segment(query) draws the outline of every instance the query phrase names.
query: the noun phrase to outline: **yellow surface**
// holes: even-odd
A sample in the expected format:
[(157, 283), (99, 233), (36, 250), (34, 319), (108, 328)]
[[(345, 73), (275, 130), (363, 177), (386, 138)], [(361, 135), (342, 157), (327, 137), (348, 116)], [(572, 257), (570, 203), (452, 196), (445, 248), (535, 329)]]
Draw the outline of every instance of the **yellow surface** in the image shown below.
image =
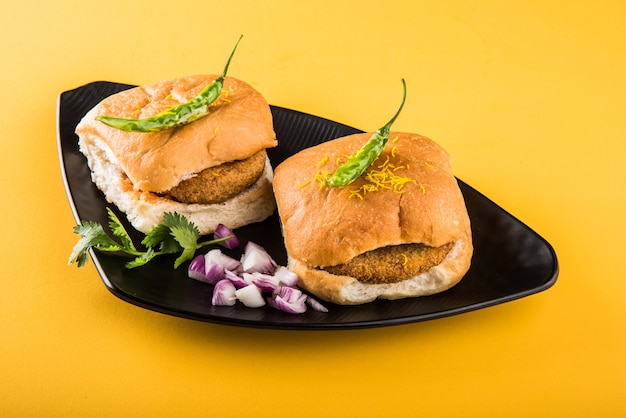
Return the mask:
[[(624, 263), (626, 151), (626, 4), (622, 1), (396, 1), (301, 1), (272, 0), (188, 1), (19, 1), (4, 5), (0, 17), (0, 79), (2, 128), (0, 167), (2, 260), (0, 302), (0, 416), (263, 416), (626, 417), (626, 268)], [(557, 284), (547, 291), (503, 305), (435, 321), (366, 330), (319, 332), (262, 330), (223, 326), (181, 319), (141, 309), (115, 298), (102, 284), (92, 264), (80, 269), (65, 264), (77, 237), (71, 232), (74, 222), (62, 182), (56, 148), (55, 117), (57, 95), (91, 81), (105, 80), (140, 84), (183, 75), (218, 71), (237, 36), (245, 34), (229, 74), (250, 82), (273, 103), (372, 131), (397, 103), (401, 76), (408, 81), (408, 102), (394, 128), (425, 134), (442, 144), (454, 157), (455, 173), (543, 235), (557, 250), (561, 269)]]

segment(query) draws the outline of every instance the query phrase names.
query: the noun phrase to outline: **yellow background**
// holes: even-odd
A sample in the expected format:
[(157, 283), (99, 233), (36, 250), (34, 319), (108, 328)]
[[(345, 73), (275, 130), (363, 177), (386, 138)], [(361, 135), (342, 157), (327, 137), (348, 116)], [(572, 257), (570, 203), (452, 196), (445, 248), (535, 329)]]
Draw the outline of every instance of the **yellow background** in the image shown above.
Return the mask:
[[(375, 1), (199, 0), (185, 1), (18, 1), (5, 3), (0, 17), (1, 216), (0, 361), (0, 416), (266, 416), (609, 417), (626, 416), (626, 268), (624, 263), (626, 151), (626, 3), (622, 1)], [(55, 135), (56, 101), (59, 93), (96, 80), (141, 84), (189, 74), (218, 72), (238, 35), (245, 34), (229, 73), (251, 83), (273, 104), (318, 115), (371, 131), (397, 106), (400, 77), (408, 81), (408, 102), (393, 128), (421, 133), (439, 142), (453, 155), (456, 174), (544, 236), (556, 248), (561, 268), (556, 286), (542, 293), (480, 311), (422, 323), (365, 330), (317, 332), (250, 329), (197, 322), (151, 312), (123, 302), (107, 291), (91, 263), (83, 269), (65, 265), (76, 238), (59, 168)]]

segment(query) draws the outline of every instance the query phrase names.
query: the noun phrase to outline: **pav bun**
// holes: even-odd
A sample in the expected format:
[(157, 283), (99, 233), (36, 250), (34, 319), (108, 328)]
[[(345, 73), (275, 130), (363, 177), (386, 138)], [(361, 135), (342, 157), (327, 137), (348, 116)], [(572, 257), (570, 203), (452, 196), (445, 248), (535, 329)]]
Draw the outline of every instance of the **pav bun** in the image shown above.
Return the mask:
[[(190, 100), (215, 79), (217, 75), (198, 75), (173, 79), (127, 90), (106, 98), (87, 113), (76, 128), (80, 150), (87, 158), (94, 182), (105, 195), (106, 199), (127, 214), (129, 221), (137, 229), (145, 233), (162, 221), (163, 213), (176, 211), (195, 223), (203, 235), (212, 232), (219, 222), (234, 228), (264, 220), (274, 212), (275, 206), (271, 185), (273, 172), (264, 150), (277, 145), (270, 108), (263, 96), (248, 84), (232, 77), (225, 77), (221, 95), (210, 106), (210, 114), (186, 125), (157, 132), (146, 133), (121, 131), (94, 119), (101, 115), (137, 119), (153, 116), (167, 109)], [(198, 179), (201, 183), (193, 184), (192, 191), (212, 186), (201, 173), (214, 169), (217, 177), (223, 165), (241, 164), (242, 168), (250, 166), (243, 163), (255, 156), (257, 161), (254, 175), (241, 177), (248, 183), (237, 185), (237, 191), (206, 204), (201, 198), (186, 202), (178, 197), (189, 193), (168, 193), (181, 185)]]
[[(336, 139), (302, 151), (286, 160), (276, 168), (273, 186), (283, 230), (290, 268), (301, 278), (301, 286), (322, 299), (340, 304), (362, 304), (378, 298), (395, 299), (433, 294), (446, 290), (458, 283), (469, 268), (473, 250), (470, 223), (462, 194), (451, 171), (450, 158), (446, 151), (428, 138), (415, 134), (392, 132), (387, 146), (368, 171), (353, 183), (343, 188), (328, 188), (319, 181), (325, 174), (334, 172), (339, 162), (354, 153), (371, 137), (371, 133), (358, 134)], [(375, 182), (368, 180), (368, 172), (372, 175)], [(418, 266), (422, 259), (428, 265)], [(438, 254), (436, 259), (427, 254)]]

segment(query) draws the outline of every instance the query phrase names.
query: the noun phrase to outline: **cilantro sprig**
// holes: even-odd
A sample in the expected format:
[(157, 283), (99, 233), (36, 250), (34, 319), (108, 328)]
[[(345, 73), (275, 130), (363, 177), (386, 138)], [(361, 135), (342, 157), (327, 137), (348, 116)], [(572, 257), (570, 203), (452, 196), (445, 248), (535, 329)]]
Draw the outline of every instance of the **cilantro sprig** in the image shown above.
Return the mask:
[(192, 259), (196, 251), (205, 246), (228, 240), (230, 236), (203, 242), (198, 242), (200, 235), (199, 231), (195, 224), (176, 212), (164, 214), (163, 221), (146, 234), (141, 243), (145, 247), (145, 251), (138, 249), (117, 216), (111, 209), (107, 208), (109, 220), (108, 224), (113, 236), (109, 236), (100, 223), (92, 221), (83, 221), (73, 228), (74, 232), (82, 237), (75, 246), (69, 258), (68, 265), (76, 263), (80, 268), (88, 262), (88, 250), (93, 249), (104, 252), (122, 252), (136, 257), (124, 265), (130, 269), (144, 265), (159, 255), (182, 253), (174, 262), (174, 268), (178, 268), (183, 263)]

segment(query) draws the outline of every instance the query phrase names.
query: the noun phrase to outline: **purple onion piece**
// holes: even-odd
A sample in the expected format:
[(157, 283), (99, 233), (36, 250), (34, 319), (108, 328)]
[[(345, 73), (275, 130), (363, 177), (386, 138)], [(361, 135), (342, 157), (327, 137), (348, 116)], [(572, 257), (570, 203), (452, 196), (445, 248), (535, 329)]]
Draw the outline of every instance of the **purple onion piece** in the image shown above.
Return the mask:
[(250, 282), (260, 288), (264, 292), (274, 292), (279, 286), (279, 282), (276, 277), (271, 275), (259, 273), (253, 273), (252, 272)]
[(292, 287), (296, 287), (299, 281), (299, 277), (293, 272), (287, 268), (283, 266), (278, 266), (273, 275), (278, 279), (281, 284), (287, 286)]
[(305, 301), (306, 299), (306, 295), (301, 295), (305, 297), (298, 298), (293, 301), (288, 301), (277, 295), (274, 299), (275, 306), (279, 309), (285, 312), (292, 314), (300, 314), (306, 312), (307, 308)]
[(245, 287), (237, 290), (236, 289), (235, 295), (246, 307), (255, 308), (260, 307), (265, 305), (266, 303), (262, 295), (261, 290), (257, 286), (253, 285), (249, 285)]
[(205, 271), (206, 281), (214, 285), (218, 281), (224, 279), (226, 270), (237, 270), (240, 266), (240, 262), (224, 254), (219, 249), (215, 249), (208, 252), (205, 256)]
[(225, 274), (224, 275), (226, 279), (230, 281), (234, 284), (236, 288), (242, 288), (248, 286), (250, 283), (247, 282), (240, 276), (235, 272), (229, 270), (225, 270)]
[(233, 249), (239, 246), (240, 243), (237, 237), (232, 230), (223, 224), (219, 223), (214, 232), (214, 239), (219, 239), (230, 236), (231, 238), (227, 240), (219, 242), (218, 244), (228, 249)]
[(303, 294), (303, 292), (296, 288), (285, 286), (281, 286), (276, 290), (275, 297), (277, 298), (279, 297), (284, 300), (291, 303), (301, 298), (306, 298), (306, 295)]
[(235, 305), (236, 301), (236, 289), (232, 282), (227, 279), (222, 279), (216, 283), (213, 290), (212, 301), (212, 305), (217, 306), (231, 306)]
[(206, 262), (210, 262), (219, 264), (221, 266), (226, 270), (236, 271), (241, 268), (241, 263), (237, 260), (225, 254), (219, 249), (213, 249), (205, 255)]
[(198, 255), (192, 259), (188, 268), (188, 277), (197, 280), (201, 281), (206, 282), (205, 263), (205, 259), (204, 255)]
[(215, 263), (208, 263), (205, 267), (205, 279), (204, 281), (211, 284), (215, 284), (219, 281), (225, 278), (224, 268), (219, 265)]
[(244, 271), (249, 273), (256, 272), (265, 273), (269, 274), (274, 272), (277, 266), (277, 264), (266, 251), (263, 247), (251, 241), (249, 241), (246, 245), (244, 253), (241, 258), (241, 263)]
[(326, 313), (328, 312), (328, 308), (327, 308), (322, 304), (318, 301), (310, 296), (307, 296), (306, 301), (306, 302), (313, 310)]

